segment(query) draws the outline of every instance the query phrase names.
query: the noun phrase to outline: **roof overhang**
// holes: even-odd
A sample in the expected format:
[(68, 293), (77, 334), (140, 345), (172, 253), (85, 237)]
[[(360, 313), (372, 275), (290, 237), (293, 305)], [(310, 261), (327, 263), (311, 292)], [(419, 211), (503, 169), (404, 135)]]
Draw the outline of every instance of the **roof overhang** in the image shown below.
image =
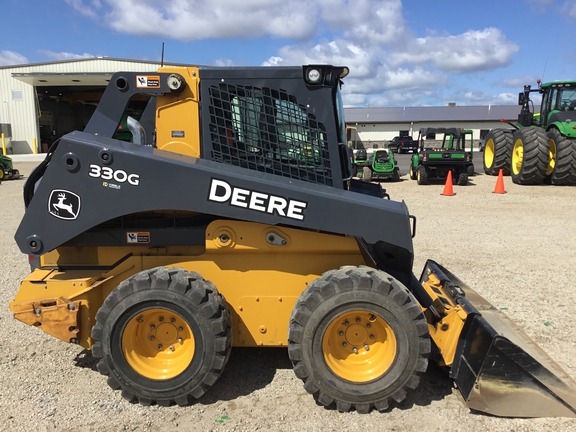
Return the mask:
[(29, 73), (12, 73), (12, 77), (16, 79), (36, 87), (47, 86), (107, 86), (113, 73)]

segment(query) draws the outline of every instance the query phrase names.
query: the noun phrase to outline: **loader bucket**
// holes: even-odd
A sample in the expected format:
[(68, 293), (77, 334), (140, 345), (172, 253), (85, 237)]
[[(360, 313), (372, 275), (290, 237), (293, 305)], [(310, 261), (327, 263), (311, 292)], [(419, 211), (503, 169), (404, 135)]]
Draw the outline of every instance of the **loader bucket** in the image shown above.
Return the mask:
[(442, 266), (432, 261), (428, 261), (420, 281), (432, 272), (468, 314), (460, 335), (453, 364), (450, 370), (450, 377), (454, 379), (470, 409), (501, 417), (576, 417), (576, 382), (515, 324), (485, 299)]

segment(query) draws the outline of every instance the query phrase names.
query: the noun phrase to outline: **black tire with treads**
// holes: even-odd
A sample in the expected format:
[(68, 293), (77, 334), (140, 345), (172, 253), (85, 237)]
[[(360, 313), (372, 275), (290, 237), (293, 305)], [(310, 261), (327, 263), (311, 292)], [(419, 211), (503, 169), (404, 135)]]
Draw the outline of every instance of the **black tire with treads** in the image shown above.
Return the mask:
[(576, 185), (576, 139), (569, 138), (561, 134), (559, 130), (555, 128), (548, 131), (548, 138), (552, 141), (555, 148), (555, 166), (551, 176), (551, 182), (556, 185), (563, 185), (572, 186)]
[[(231, 317), (225, 301), (212, 283), (203, 279), (199, 274), (178, 268), (158, 267), (135, 274), (113, 290), (105, 300), (96, 315), (96, 323), (92, 330), (93, 345), (92, 352), (94, 357), (100, 359), (97, 365), (99, 372), (107, 376), (110, 387), (121, 391), (124, 398), (145, 405), (156, 403), (165, 406), (173, 404), (186, 405), (204, 394), (216, 381), (223, 371), (231, 352)], [(177, 371), (166, 377), (164, 367), (163, 361), (178, 353), (183, 353)], [(149, 356), (145, 348), (151, 346), (154, 334), (159, 352)], [(156, 313), (155, 325), (144, 320), (148, 314)], [(171, 342), (159, 343), (160, 338), (169, 338)], [(131, 356), (136, 351), (138, 356), (134, 362)], [(161, 325), (164, 329), (160, 335)], [(155, 355), (159, 356), (155, 363)]]
[[(416, 388), (420, 380), (420, 375), (426, 371), (431, 345), (426, 320), (416, 299), (400, 282), (385, 272), (369, 267), (348, 266), (329, 271), (311, 283), (298, 299), (291, 316), (289, 328), (288, 351), (296, 376), (303, 380), (305, 389), (314, 396), (317, 402), (327, 407), (334, 405), (339, 411), (344, 412), (354, 409), (365, 414), (375, 408), (380, 411), (387, 410), (391, 401), (398, 403), (405, 399), (407, 392)], [(373, 370), (383, 363), (387, 363), (372, 376)], [(343, 350), (350, 350), (350, 356), (341, 356)], [(370, 364), (370, 371), (364, 368), (363, 361)], [(388, 336), (381, 338), (383, 332)]]
[(537, 185), (543, 183), (548, 168), (549, 160), (549, 145), (547, 133), (543, 128), (535, 127), (526, 127), (518, 130), (514, 133), (511, 166), (511, 175), (513, 182), (522, 185)]
[(510, 167), (512, 150), (513, 136), (513, 129), (493, 129), (485, 136), (485, 144), (483, 152), (483, 160), (484, 170), (486, 174), (495, 176), (499, 174), (500, 169), (502, 169), (504, 175), (510, 175)]

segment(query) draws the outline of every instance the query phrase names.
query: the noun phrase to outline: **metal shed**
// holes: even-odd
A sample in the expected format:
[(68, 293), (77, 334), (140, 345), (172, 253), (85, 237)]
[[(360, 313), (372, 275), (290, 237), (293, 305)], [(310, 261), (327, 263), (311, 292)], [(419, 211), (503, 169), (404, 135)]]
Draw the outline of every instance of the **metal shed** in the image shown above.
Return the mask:
[(156, 71), (160, 66), (160, 62), (149, 62), (101, 57), (74, 60), (0, 67), (0, 98), (2, 105), (0, 109), (0, 129), (5, 135), (9, 153), (18, 154), (28, 154), (42, 152), (58, 137), (73, 130), (81, 130), (92, 114), (111, 76), (118, 71)]

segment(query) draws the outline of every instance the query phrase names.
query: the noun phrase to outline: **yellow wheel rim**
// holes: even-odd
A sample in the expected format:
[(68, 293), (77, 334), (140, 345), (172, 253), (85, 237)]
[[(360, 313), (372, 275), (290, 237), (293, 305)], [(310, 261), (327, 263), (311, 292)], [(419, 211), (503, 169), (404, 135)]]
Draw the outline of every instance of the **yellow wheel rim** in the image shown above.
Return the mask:
[(546, 175), (551, 175), (554, 170), (556, 163), (556, 158), (557, 150), (554, 139), (549, 139), (549, 160)]
[(420, 169), (418, 169), (417, 172), (417, 180), (420, 181), (421, 179)]
[(485, 144), (484, 153), (484, 162), (485, 166), (489, 169), (492, 168), (494, 162), (495, 152), (495, 147), (493, 139), (488, 139)]
[(163, 309), (148, 309), (137, 314), (129, 320), (122, 335), (122, 351), (127, 362), (136, 372), (145, 377), (154, 380), (167, 380), (177, 376), (187, 369), (191, 362), (195, 351), (195, 342), (193, 333), (187, 322), (179, 315), (169, 310)]
[(378, 378), (387, 372), (395, 360), (397, 351), (397, 343), (393, 330), (385, 320), (371, 312), (359, 310), (344, 313), (333, 320), (328, 327), (323, 337), (322, 346), (325, 361), (329, 368), (338, 376), (349, 381), (358, 383), (371, 381)]
[(512, 155), (512, 160), (511, 167), (514, 174), (517, 175), (520, 173), (522, 167), (523, 159), (523, 144), (521, 139), (517, 139), (514, 145)]

